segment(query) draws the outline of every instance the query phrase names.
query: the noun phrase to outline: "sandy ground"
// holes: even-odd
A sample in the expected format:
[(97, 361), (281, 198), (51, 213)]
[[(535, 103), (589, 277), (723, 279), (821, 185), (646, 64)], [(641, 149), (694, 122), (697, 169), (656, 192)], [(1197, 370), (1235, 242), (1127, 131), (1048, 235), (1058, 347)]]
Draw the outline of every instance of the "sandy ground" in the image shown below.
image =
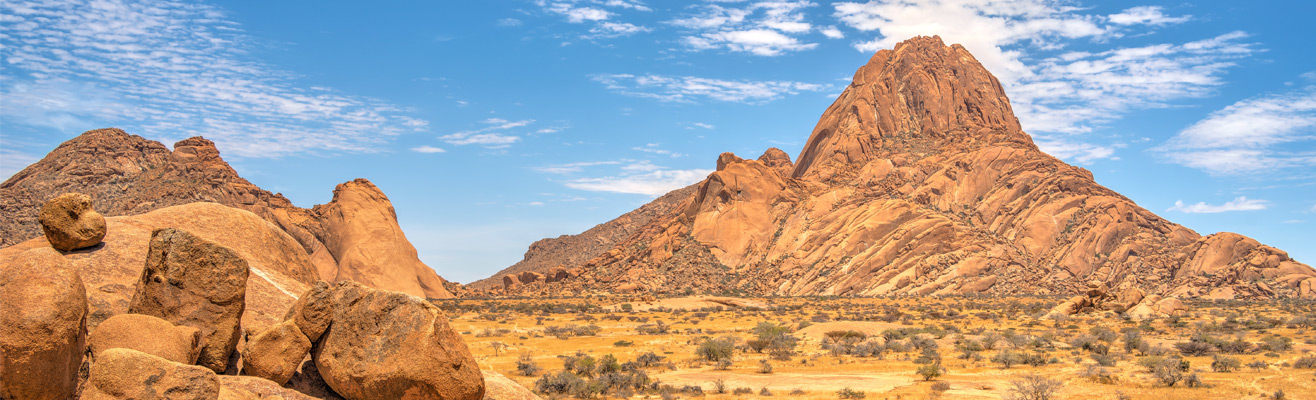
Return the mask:
[(770, 307), (767, 303), (753, 299), (707, 296), (695, 296), (693, 297), (665, 298), (646, 302), (642, 301), (621, 303), (605, 307), (610, 310), (622, 310), (622, 304), (630, 304), (633, 311), (642, 312), (662, 308), (672, 309), (691, 310), (720, 307), (727, 309), (756, 308), (766, 308)]
[(756, 391), (765, 387), (774, 392), (786, 393), (794, 389), (800, 389), (808, 391), (828, 391), (833, 392), (846, 388), (857, 390), (883, 392), (915, 383), (914, 377), (907, 374), (901, 376), (886, 374), (808, 374), (794, 373), (748, 374), (725, 371), (703, 370), (685, 370), (659, 374), (655, 377), (663, 382), (677, 386), (698, 385), (709, 391), (713, 389), (713, 382), (722, 379), (728, 390), (741, 387), (749, 387)]

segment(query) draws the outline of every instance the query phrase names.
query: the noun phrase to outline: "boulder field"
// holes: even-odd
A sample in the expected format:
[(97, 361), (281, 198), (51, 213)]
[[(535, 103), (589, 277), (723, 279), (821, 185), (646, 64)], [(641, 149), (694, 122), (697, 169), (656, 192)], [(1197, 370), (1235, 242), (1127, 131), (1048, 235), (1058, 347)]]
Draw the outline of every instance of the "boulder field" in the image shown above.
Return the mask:
[[(213, 203), (197, 203), (162, 208), (142, 215), (104, 218), (103, 240), (91, 246), (73, 246), (71, 251), (56, 250), (61, 240), (36, 238), (0, 250), (0, 324), (0, 399), (274, 399), (342, 398), (357, 400), (384, 398), (474, 400), (485, 398), (485, 381), (469, 349), (437, 307), (411, 294), (374, 288), (353, 281), (304, 283), (296, 278), (315, 268), (306, 253), (287, 232), (250, 212)], [(87, 205), (84, 195), (59, 196), (56, 206)], [(75, 216), (96, 215), (94, 209), (78, 208)]]

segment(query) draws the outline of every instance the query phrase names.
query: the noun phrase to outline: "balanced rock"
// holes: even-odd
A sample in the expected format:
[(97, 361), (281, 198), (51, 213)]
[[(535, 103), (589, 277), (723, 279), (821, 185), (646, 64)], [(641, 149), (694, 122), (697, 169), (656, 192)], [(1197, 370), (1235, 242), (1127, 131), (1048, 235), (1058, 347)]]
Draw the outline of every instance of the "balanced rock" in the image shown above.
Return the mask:
[(199, 329), (189, 326), (177, 326), (158, 317), (140, 314), (120, 314), (103, 321), (89, 337), (88, 345), (94, 358), (110, 348), (125, 348), (139, 351), (175, 362), (186, 364), (195, 364), (201, 348), (201, 335)]
[(66, 251), (93, 246), (99, 244), (105, 236), (107, 231), (105, 218), (93, 209), (90, 196), (79, 193), (65, 193), (45, 203), (40, 212), (38, 219), (47, 239), (54, 248)]
[(467, 346), (437, 307), (420, 298), (402, 293), (374, 289), (352, 282), (340, 282), (335, 289), (332, 323), (316, 347), (314, 357), (318, 370), (326, 383), (337, 393), (348, 399), (404, 398), (456, 400), (478, 400), (483, 398), (485, 390), (480, 370)]
[(197, 363), (218, 373), (227, 370), (229, 356), (235, 348), (239, 338), (240, 322), (245, 306), (245, 291), (249, 272), (247, 262), (230, 249), (199, 238), (179, 229), (167, 228), (154, 231), (149, 245), (146, 264), (128, 312), (156, 316), (175, 324), (191, 326), (200, 330), (204, 342)]
[(270, 380), (281, 385), (288, 382), (312, 347), (312, 342), (302, 332), (294, 321), (288, 320), (270, 327), (248, 340), (243, 351), (243, 374)]
[(86, 335), (87, 298), (82, 280), (76, 271), (65, 263), (62, 256), (53, 249), (47, 247), (25, 251), (0, 265), (0, 399), (64, 399), (72, 396), (76, 388), (78, 371), (85, 351)]
[(219, 398), (221, 388), (215, 372), (203, 367), (178, 363), (132, 349), (112, 348), (102, 352), (92, 366), (81, 399), (86, 400), (136, 399), (211, 400)]
[(314, 286), (302, 295), (289, 310), (284, 319), (293, 321), (303, 334), (312, 342), (318, 341), (329, 325), (333, 316), (333, 292), (328, 284), (323, 281), (317, 281)]

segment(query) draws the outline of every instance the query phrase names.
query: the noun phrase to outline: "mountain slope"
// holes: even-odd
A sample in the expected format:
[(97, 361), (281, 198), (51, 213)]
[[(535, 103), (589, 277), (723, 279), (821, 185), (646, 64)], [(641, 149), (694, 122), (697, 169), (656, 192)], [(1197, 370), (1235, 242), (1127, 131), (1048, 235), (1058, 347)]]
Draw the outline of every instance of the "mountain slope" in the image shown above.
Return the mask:
[(718, 159), (718, 169), (699, 185), (698, 193), (677, 210), (653, 220), (642, 232), (583, 265), (582, 276), (554, 286), (526, 285), (521, 292), (562, 290), (729, 291), (789, 295), (851, 295), (981, 293), (1078, 293), (1091, 284), (1171, 295), (1237, 298), (1313, 295), (1316, 271), (1289, 258), (1284, 252), (1230, 232), (1205, 236), (1163, 219), (1095, 181), (1089, 171), (1065, 163), (1040, 151), (1022, 130), (998, 81), (960, 45), (945, 46), (938, 37), (918, 37), (878, 52), (855, 74), (853, 82), (822, 115), (794, 166), (788, 170), (761, 160), (743, 160), (728, 153)]
[(318, 278), (331, 281), (355, 279), (379, 288), (401, 291), (426, 298), (452, 298), (435, 272), (418, 259), (414, 248), (403, 235), (390, 202), (378, 188), (362, 179), (337, 186), (333, 202), (307, 210), (295, 206), (283, 196), (265, 191), (239, 176), (221, 157), (213, 142), (197, 136), (177, 142), (172, 152), (162, 144), (113, 128), (88, 131), (61, 144), (44, 158), (0, 184), (0, 237), (0, 248), (42, 235), (36, 216), (44, 202), (64, 192), (81, 192), (92, 196), (95, 209), (107, 216), (135, 215), (171, 206), (199, 202), (212, 202), (250, 211), (279, 227), (292, 236), (310, 257), (315, 270), (288, 272), (290, 277), (309, 283)]

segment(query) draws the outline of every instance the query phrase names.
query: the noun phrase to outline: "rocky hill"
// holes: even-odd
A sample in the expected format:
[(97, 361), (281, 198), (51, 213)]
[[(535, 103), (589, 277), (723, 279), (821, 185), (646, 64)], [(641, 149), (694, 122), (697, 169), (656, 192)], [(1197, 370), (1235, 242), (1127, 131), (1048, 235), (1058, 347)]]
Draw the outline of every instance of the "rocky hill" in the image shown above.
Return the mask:
[(850, 85), (824, 113), (794, 165), (777, 149), (753, 161), (725, 152), (717, 161), (717, 169), (692, 192), (666, 214), (654, 218), (637, 233), (586, 262), (575, 264), (563, 257), (536, 259), (535, 264), (580, 267), (580, 276), (558, 282), (517, 285), (509, 291), (527, 294), (569, 291), (736, 292), (769, 295), (851, 295), (985, 293), (1008, 294), (1076, 294), (1094, 285), (1182, 297), (1243, 298), (1315, 295), (1316, 271), (1282, 251), (1230, 232), (1204, 236), (1158, 216), (1094, 181), (1091, 173), (1041, 152), (1022, 129), (999, 82), (961, 45), (946, 45), (937, 37), (918, 37), (878, 52), (856, 72)]
[(252, 212), (292, 236), (314, 268), (290, 272), (290, 276), (302, 282), (355, 280), (377, 288), (399, 291), (427, 298), (452, 298), (441, 277), (418, 259), (416, 251), (398, 226), (396, 215), (387, 197), (369, 181), (359, 179), (336, 186), (332, 202), (309, 209), (294, 206), (287, 198), (261, 189), (238, 175), (221, 157), (213, 142), (197, 136), (176, 143), (173, 152), (160, 143), (113, 128), (89, 131), (58, 146), (43, 159), (12, 176), (0, 186), (0, 242), (2, 248), (43, 235), (36, 216), (44, 202), (67, 191), (90, 194), (95, 209), (107, 216), (137, 215), (172, 206), (200, 202), (212, 202)]

